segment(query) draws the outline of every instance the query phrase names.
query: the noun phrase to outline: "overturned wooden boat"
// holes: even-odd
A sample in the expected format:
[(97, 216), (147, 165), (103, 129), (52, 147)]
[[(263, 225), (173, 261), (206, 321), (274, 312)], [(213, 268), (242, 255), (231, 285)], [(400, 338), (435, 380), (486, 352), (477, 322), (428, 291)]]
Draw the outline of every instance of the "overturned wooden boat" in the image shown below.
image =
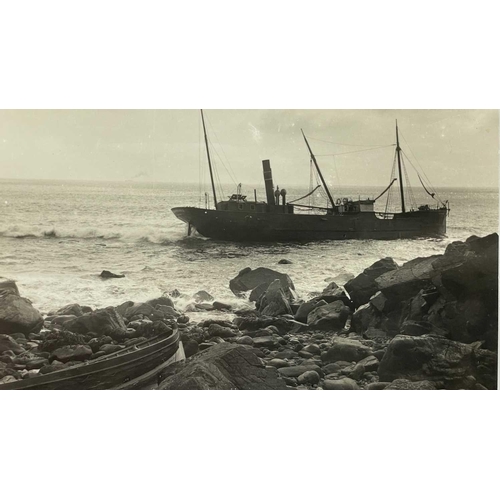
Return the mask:
[(176, 328), (170, 335), (154, 337), (111, 354), (57, 371), (28, 379), (24, 379), (0, 385), (0, 390), (69, 390), (82, 389), (86, 390), (103, 389), (137, 389), (144, 388), (150, 385), (157, 373), (170, 364), (183, 359), (184, 355), (178, 331)]
[[(449, 210), (449, 202), (435, 199), (436, 194), (430, 191), (417, 171), (418, 177), (426, 193), (438, 204), (434, 207), (424, 204), (418, 206), (411, 191), (403, 160), (403, 153), (400, 146), (397, 122), (395, 152), (390, 184), (379, 196), (366, 199), (334, 198), (324, 178), (316, 158), (304, 133), (302, 132), (312, 163), (315, 167), (319, 183), (315, 189), (323, 188), (328, 203), (323, 207), (295, 203), (311, 195), (314, 191), (292, 202), (286, 200), (286, 189), (274, 189), (272, 173), (269, 160), (262, 161), (267, 201), (257, 201), (256, 191), (252, 200), (241, 194), (241, 188), (226, 201), (218, 201), (214, 179), (214, 174), (203, 114), (202, 119), (213, 196), (214, 208), (209, 208), (207, 200), (205, 208), (189, 207), (176, 207), (171, 209), (175, 216), (187, 224), (189, 235), (194, 230), (203, 236), (220, 240), (233, 241), (274, 242), (360, 239), (386, 240), (425, 237), (443, 237), (446, 233), (446, 221)], [(390, 211), (387, 202), (385, 211), (375, 211), (375, 202), (392, 188), (398, 180), (401, 211)], [(408, 190), (412, 205), (408, 207), (404, 189)], [(406, 187), (402, 181), (406, 177)]]

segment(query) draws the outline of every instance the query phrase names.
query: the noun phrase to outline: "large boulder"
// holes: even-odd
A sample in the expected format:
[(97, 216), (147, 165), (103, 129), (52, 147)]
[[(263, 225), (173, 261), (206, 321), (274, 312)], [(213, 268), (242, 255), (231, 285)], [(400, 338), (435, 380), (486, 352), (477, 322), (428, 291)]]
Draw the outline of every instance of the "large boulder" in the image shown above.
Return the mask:
[(122, 318), (113, 307), (108, 307), (87, 314), (65, 323), (64, 327), (68, 330), (75, 333), (84, 334), (90, 332), (94, 332), (98, 336), (107, 335), (116, 340), (121, 340), (129, 337), (126, 326)]
[(232, 292), (237, 296), (241, 296), (243, 293), (260, 287), (259, 294), (251, 294), (250, 300), (255, 301), (259, 298), (260, 294), (264, 292), (269, 286), (273, 282), (277, 279), (280, 280), (283, 290), (296, 290), (290, 277), (286, 274), (282, 273), (266, 268), (261, 267), (254, 270), (247, 268), (243, 269), (237, 276), (230, 281), (229, 286)]
[(336, 338), (333, 342), (331, 347), (327, 351), (322, 354), (321, 358), (324, 363), (330, 363), (338, 361), (357, 362), (362, 360), (372, 355), (372, 349), (358, 341), (358, 340), (342, 338)]
[(262, 315), (274, 317), (285, 314), (292, 314), (292, 312), (287, 294), (287, 290), (282, 288), (281, 280), (277, 279), (271, 283), (258, 301), (258, 310)]
[(251, 348), (241, 345), (224, 343), (215, 345), (206, 350), (194, 355), (185, 363), (174, 368), (175, 372), (160, 384), (159, 389), (166, 390), (209, 390), (232, 389), (248, 390), (279, 389), (286, 389), (286, 383), (279, 378), (275, 368), (265, 368), (261, 360), (252, 352)]
[(339, 331), (343, 329), (349, 316), (350, 310), (342, 301), (336, 301), (329, 304), (324, 305), (314, 309), (308, 314), (307, 320), (307, 324), (312, 328), (333, 331)]
[(43, 318), (39, 312), (32, 305), (28, 299), (20, 297), (15, 284), (9, 280), (1, 282), (4, 283), (0, 289), (0, 334), (23, 333), (38, 333), (41, 329), (43, 325)]
[(303, 323), (307, 323), (307, 318), (310, 312), (311, 312), (318, 307), (324, 306), (328, 303), (324, 300), (312, 299), (312, 300), (302, 303), (299, 307), (294, 316), (295, 320)]
[[(468, 389), (474, 386), (478, 377), (484, 377), (484, 373), (480, 372), (478, 359), (483, 353), (478, 353), (478, 344), (464, 344), (438, 336), (430, 335), (423, 335), (419, 337), (398, 335), (389, 344), (379, 366), (378, 373), (381, 382), (391, 382), (397, 379), (406, 379), (412, 381), (427, 380), (440, 383), (445, 389)], [(489, 359), (489, 366), (497, 365)]]
[(397, 264), (390, 256), (377, 261), (369, 267), (364, 270), (360, 275), (350, 280), (345, 284), (345, 288), (349, 294), (355, 307), (365, 304), (379, 289), (376, 280), (379, 276), (399, 268)]

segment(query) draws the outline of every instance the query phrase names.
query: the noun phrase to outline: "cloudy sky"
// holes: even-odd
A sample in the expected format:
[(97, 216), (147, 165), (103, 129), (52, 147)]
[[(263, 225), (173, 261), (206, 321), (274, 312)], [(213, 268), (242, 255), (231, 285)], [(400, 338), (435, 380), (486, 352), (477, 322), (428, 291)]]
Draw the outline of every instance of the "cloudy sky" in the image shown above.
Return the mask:
[[(399, 122), (401, 146), (415, 166), (421, 166), (434, 186), (498, 187), (499, 118), (498, 111), (484, 110), (206, 110), (205, 114), (210, 139), (214, 150), (212, 154), (222, 183), (230, 183), (234, 179), (245, 184), (260, 184), (262, 179), (261, 160), (270, 158), (276, 183), (287, 185), (309, 185), (309, 156), (299, 129), (304, 130), (328, 182), (350, 185), (384, 186), (389, 179), (394, 156), (395, 120)], [(26, 179), (97, 180), (198, 182), (200, 170), (205, 171), (206, 163), (199, 110), (0, 110), (0, 177)], [(406, 161), (410, 177), (414, 168)]]

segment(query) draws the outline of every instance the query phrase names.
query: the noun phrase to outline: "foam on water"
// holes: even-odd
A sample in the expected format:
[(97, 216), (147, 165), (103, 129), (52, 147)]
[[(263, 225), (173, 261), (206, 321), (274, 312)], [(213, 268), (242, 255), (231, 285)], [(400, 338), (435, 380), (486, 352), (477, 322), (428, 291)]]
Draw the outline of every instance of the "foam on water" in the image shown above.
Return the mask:
[[(218, 242), (195, 236), (187, 237), (185, 226), (169, 211), (173, 206), (196, 205), (198, 200), (198, 186), (108, 183), (59, 183), (24, 181), (0, 181), (0, 201), (8, 202), (0, 205), (0, 274), (16, 280), (23, 296), (32, 300), (35, 306), (44, 312), (74, 302), (93, 307), (117, 305), (127, 300), (143, 301), (175, 289), (189, 296), (202, 289), (207, 291), (217, 299), (241, 307), (245, 305), (245, 300), (235, 298), (227, 284), (243, 267), (267, 267), (290, 274), (300, 295), (306, 298), (312, 292), (322, 290), (328, 281), (342, 275), (357, 274), (378, 259), (391, 255), (400, 264), (412, 258), (442, 253), (451, 240), (463, 240), (472, 234), (482, 236), (498, 230), (498, 192), (494, 190), (480, 190), (474, 193), (463, 190), (447, 190), (442, 197), (450, 200), (452, 209), (448, 222), (448, 237), (444, 239), (427, 239), (384, 241), (346, 241), (297, 244), (245, 244)], [(98, 276), (103, 269), (127, 275), (124, 279), (101, 280)], [(277, 265), (283, 256), (292, 261), (293, 265)], [(304, 192), (291, 188), (288, 194), (300, 196)], [(377, 189), (367, 188), (361, 194), (369, 194)]]

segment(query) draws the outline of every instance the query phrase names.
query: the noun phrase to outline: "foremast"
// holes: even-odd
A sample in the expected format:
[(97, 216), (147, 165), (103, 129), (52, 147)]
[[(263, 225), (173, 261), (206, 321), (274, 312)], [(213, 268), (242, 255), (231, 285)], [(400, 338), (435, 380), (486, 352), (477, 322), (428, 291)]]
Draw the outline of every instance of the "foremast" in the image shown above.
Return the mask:
[(215, 185), (214, 181), (212, 165), (211, 160), (209, 147), (207, 135), (204, 118), (203, 111), (204, 110), (199, 110), (201, 111), (201, 115), (204, 133), (204, 136), (209, 167), (210, 176), (211, 180), (214, 202), (215, 210), (217, 210), (217, 199)]
[(399, 181), (400, 187), (400, 191), (402, 211), (404, 213), (406, 212), (405, 205), (404, 193), (403, 184), (402, 172), (401, 161), (401, 149), (399, 143), (399, 138), (397, 120), (396, 121), (396, 148), (398, 164)]

